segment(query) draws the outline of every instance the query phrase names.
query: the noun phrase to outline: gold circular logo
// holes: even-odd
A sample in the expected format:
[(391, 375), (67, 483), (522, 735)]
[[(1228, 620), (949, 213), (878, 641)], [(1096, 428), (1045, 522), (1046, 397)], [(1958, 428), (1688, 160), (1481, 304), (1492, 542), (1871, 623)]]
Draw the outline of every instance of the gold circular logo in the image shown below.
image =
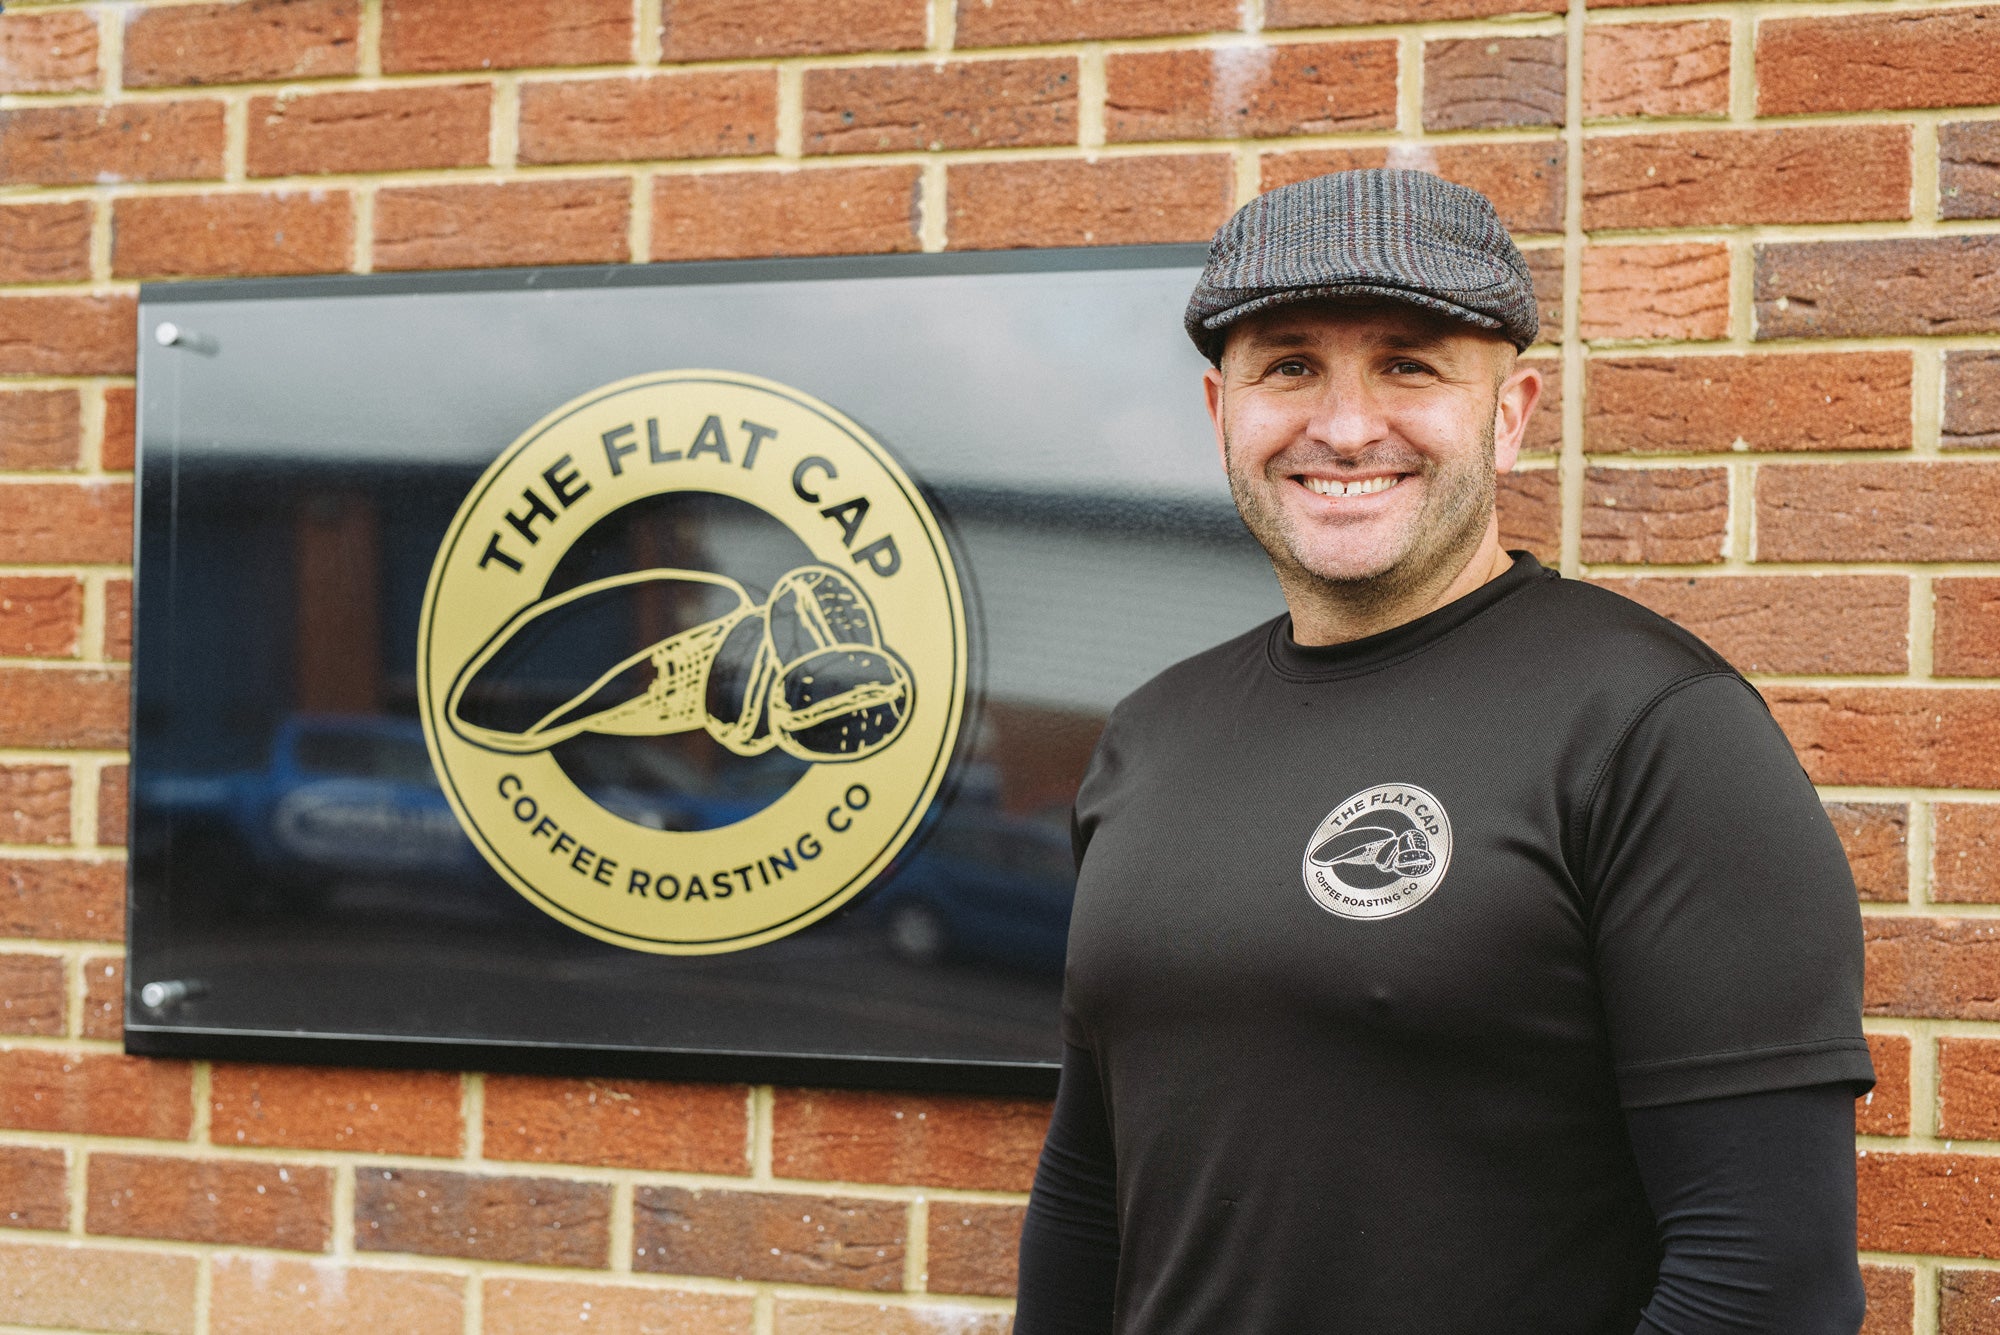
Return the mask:
[(937, 519), (900, 465), (854, 421), (809, 395), (769, 380), (730, 371), (682, 370), (643, 375), (601, 387), (551, 412), (499, 455), (462, 504), (433, 564), (420, 621), (417, 677), (422, 721), (435, 770), (463, 828), (496, 871), (539, 908), (580, 931), (635, 950), (690, 954), (733, 951), (779, 939), (825, 916), (873, 881), (906, 844), (936, 796), (959, 736), (967, 685), (966, 620), (957, 574)]

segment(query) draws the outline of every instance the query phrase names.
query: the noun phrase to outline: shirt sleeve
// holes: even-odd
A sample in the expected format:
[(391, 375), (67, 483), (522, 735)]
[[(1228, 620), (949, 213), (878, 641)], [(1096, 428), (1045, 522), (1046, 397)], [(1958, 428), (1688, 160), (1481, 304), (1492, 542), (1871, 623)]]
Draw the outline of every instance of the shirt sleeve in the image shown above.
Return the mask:
[(1663, 1253), (1657, 1285), (1636, 1335), (1760, 1335), (1777, 1330), (1810, 1335), (1854, 1335), (1863, 1322), (1866, 1300), (1856, 1254), (1852, 1093), (1847, 1085), (1823, 1085), (1631, 1110), (1628, 1123), (1636, 1164), (1659, 1225)]
[(1585, 806), (1579, 876), (1590, 913), (1595, 958), (1621, 1100), (1628, 1109), (1832, 1082), (1863, 1093), (1874, 1081), (1861, 1026), (1862, 942), (1857, 897), (1845, 856), (1816, 794), (1761, 698), (1737, 675), (1718, 672), (1676, 682), (1640, 711), (1604, 760)]
[(1086, 1050), (1067, 1043), (1055, 1107), (1031, 1193), (1022, 1233), (1014, 1335), (1108, 1335), (1112, 1328), (1120, 1243), (1116, 1206), (1116, 1171), (1112, 1137), (1094, 1057)]

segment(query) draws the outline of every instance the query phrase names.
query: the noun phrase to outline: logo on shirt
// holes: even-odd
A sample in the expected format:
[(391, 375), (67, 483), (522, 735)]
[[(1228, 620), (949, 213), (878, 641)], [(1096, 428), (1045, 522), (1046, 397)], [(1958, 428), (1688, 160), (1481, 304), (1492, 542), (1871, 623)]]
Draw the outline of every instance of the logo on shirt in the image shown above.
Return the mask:
[(417, 678), (421, 716), (435, 769), (460, 825), (490, 865), (534, 905), (577, 930), (626, 948), (679, 955), (735, 951), (780, 939), (831, 913), (877, 878), (909, 840), (937, 795), (961, 728), (967, 683), (966, 620), (958, 577), (940, 525), (914, 481), (883, 446), (835, 408), (785, 385), (730, 371), (681, 369), (607, 384), (551, 412), (498, 457), (467, 496), (437, 556), (422, 609)]
[(1307, 890), (1322, 908), (1347, 918), (1378, 919), (1396, 916), (1420, 905), (1438, 888), (1449, 866), (1452, 844), (1451, 824), (1441, 803), (1430, 792), (1411, 784), (1389, 783), (1362, 791), (1342, 802), (1320, 822), (1308, 842), (1301, 870)]

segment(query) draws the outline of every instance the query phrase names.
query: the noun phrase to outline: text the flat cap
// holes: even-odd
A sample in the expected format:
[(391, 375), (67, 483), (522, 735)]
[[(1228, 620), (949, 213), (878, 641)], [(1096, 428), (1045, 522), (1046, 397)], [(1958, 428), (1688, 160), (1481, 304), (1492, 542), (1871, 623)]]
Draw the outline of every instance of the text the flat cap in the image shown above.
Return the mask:
[(1537, 308), (1527, 264), (1485, 195), (1426, 172), (1395, 169), (1366, 169), (1321, 176), (1268, 192), (1241, 208), (1216, 234), (1183, 321), (1192, 340), (1211, 361), (1219, 363), (1227, 326), (1244, 315), (1280, 303), (1329, 297), (1370, 296), (1420, 305), (1495, 332), (1525, 349), (1540, 332)]

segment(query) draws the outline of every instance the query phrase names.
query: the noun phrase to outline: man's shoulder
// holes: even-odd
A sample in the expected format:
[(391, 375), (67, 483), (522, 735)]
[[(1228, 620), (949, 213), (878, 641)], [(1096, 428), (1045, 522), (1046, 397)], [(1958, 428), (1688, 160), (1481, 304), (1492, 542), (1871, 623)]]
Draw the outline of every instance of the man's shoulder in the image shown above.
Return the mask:
[(1627, 596), (1601, 585), (1568, 578), (1551, 578), (1536, 582), (1523, 591), (1526, 596), (1517, 599), (1503, 631), (1543, 644), (1551, 657), (1600, 670), (1622, 664), (1640, 677), (1663, 673), (1673, 676), (1734, 671), (1726, 659), (1693, 632)]

